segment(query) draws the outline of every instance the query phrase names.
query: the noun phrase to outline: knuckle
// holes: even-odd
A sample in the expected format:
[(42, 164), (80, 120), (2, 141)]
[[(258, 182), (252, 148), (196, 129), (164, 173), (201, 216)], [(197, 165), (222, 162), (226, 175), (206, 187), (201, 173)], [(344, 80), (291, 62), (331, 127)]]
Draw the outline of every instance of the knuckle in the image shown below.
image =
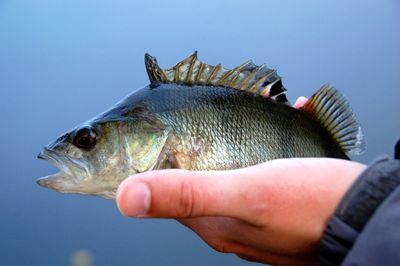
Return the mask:
[(208, 245), (218, 252), (224, 253), (243, 254), (243, 249), (241, 245), (235, 242), (230, 241), (226, 239), (220, 239), (214, 238), (216, 239), (210, 239), (207, 243)]
[(235, 255), (242, 259), (248, 261), (252, 262), (253, 260), (254, 262), (254, 258), (246, 254), (237, 254)]
[(223, 241), (210, 241), (209, 244), (212, 248), (218, 252), (225, 253), (233, 253), (233, 250), (231, 245), (230, 244), (230, 243)]
[(201, 203), (201, 198), (194, 185), (188, 180), (185, 180), (180, 183), (179, 199), (177, 209), (177, 216), (183, 218), (187, 218), (194, 217), (200, 215), (199, 209), (201, 209), (199, 207)]

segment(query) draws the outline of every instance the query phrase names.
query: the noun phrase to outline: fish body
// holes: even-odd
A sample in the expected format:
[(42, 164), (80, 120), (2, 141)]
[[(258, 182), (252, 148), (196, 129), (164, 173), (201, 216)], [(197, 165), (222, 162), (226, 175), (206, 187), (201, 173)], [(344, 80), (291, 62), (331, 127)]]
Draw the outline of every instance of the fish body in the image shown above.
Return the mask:
[[(325, 157), (348, 158), (345, 153), (331, 136), (313, 117), (303, 110), (298, 110), (288, 105), (242, 91), (221, 87), (179, 85), (175, 84), (161, 84), (154, 87), (146, 87), (124, 100), (116, 109), (111, 111), (112, 116), (119, 115), (126, 118), (129, 114), (138, 115), (135, 109), (138, 105), (144, 117), (147, 113), (159, 122), (170, 138), (166, 143), (168, 147), (168, 156), (179, 156), (189, 159), (184, 163), (184, 168), (194, 170), (224, 170), (250, 166), (274, 159), (294, 157)], [(100, 120), (107, 121), (108, 113)], [(128, 107), (127, 113), (120, 111)]]
[(114, 199), (116, 190), (123, 179), (134, 174), (157, 169), (176, 168), (195, 170), (225, 170), (246, 167), (279, 158), (304, 157), (329, 157), (347, 159), (346, 151), (361, 151), (363, 144), (361, 131), (352, 113), (343, 97), (333, 87), (323, 86), (302, 109), (296, 109), (288, 105), (280, 78), (275, 72), (263, 66), (255, 66), (250, 61), (230, 71), (219, 66), (212, 66), (201, 63), (194, 54), (170, 70), (161, 70), (155, 59), (147, 55), (146, 63), (151, 85), (134, 92), (105, 112), (71, 130), (44, 148), (39, 157), (48, 160), (60, 169), (60, 173), (38, 180), (40, 185), (62, 192), (96, 195)]

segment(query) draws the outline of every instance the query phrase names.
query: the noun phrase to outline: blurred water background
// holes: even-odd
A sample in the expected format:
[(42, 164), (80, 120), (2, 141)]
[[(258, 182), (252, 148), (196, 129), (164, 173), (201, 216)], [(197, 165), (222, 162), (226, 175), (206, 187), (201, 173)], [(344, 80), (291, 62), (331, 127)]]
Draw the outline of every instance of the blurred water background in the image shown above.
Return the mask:
[(367, 142), (367, 152), (353, 159), (367, 163), (380, 154), (392, 154), (392, 147), (400, 132), (399, 114), (400, 78), (400, 2), (396, 0), (322, 1), (313, 0), (185, 1), (159, 1), (29, 0), (0, 0), (0, 90), (1, 140), (0, 161), (1, 167), (0, 190), (0, 265), (246, 265), (251, 264), (234, 256), (214, 252), (195, 235), (175, 221), (165, 220), (141, 220), (124, 218), (119, 213), (114, 203), (100, 198), (61, 194), (36, 186), (35, 179), (56, 171), (48, 163), (36, 160), (36, 155), (45, 144), (73, 126), (101, 112), (132, 91), (149, 84), (142, 57), (146, 51), (156, 56), (161, 66), (168, 68), (198, 49), (201, 61), (213, 64), (221, 63), (230, 69), (251, 58), (257, 64), (266, 63), (270, 67), (278, 69), (292, 102), (300, 95), (309, 96), (323, 84), (330, 83), (340, 89), (350, 102), (362, 125)]

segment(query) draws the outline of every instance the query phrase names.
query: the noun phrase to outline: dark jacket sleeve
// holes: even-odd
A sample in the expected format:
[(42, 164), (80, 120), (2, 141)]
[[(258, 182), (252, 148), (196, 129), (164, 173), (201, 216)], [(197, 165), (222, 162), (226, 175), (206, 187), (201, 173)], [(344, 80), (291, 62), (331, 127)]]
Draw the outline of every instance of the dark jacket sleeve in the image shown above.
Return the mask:
[[(366, 169), (360, 176), (348, 191), (329, 222), (322, 238), (318, 263), (320, 265), (400, 265), (400, 161), (387, 158), (383, 158), (378, 160)], [(400, 155), (399, 145), (397, 144), (395, 158), (397, 159)]]

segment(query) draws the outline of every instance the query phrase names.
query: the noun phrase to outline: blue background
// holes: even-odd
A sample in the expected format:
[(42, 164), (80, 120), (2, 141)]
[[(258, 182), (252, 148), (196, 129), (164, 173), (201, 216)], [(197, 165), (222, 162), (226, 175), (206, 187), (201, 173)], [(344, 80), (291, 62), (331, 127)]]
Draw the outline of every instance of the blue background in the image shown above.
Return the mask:
[(35, 179), (56, 171), (50, 164), (37, 160), (36, 156), (43, 146), (66, 130), (106, 109), (127, 94), (148, 84), (143, 61), (144, 52), (148, 52), (157, 57), (161, 67), (169, 67), (198, 49), (201, 61), (213, 64), (221, 63), (230, 69), (251, 58), (256, 64), (267, 63), (269, 67), (278, 69), (292, 102), (300, 95), (309, 96), (323, 84), (328, 83), (336, 86), (349, 100), (362, 125), (367, 142), (367, 152), (353, 159), (367, 163), (380, 154), (392, 154), (392, 147), (400, 131), (399, 115), (400, 57), (400, 2), (395, 0), (325, 1), (299, 1), (295, 0), (257, 1), (130, 1), (58, 0), (16, 1), (0, 0), (0, 98), (1, 102), (0, 159), (1, 168), (0, 191), (0, 265), (71, 265), (70, 257), (76, 250), (83, 249), (93, 255), (95, 265), (244, 265), (249, 264), (232, 255), (218, 254), (212, 250), (195, 235), (175, 221), (163, 220), (140, 220), (121, 217), (113, 202), (94, 197), (61, 194), (36, 186)]

